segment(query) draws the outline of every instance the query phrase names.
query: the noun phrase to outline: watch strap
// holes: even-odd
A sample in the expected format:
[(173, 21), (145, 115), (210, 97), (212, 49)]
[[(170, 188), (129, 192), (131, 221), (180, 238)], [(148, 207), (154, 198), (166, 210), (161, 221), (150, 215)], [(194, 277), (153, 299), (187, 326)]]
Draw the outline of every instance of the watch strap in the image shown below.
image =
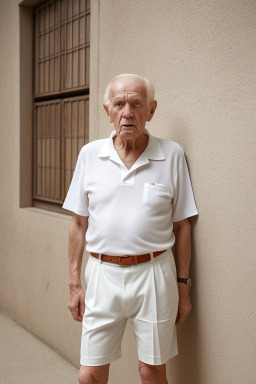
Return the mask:
[(177, 282), (181, 282), (187, 284), (190, 288), (192, 284), (192, 282), (191, 278), (177, 278)]

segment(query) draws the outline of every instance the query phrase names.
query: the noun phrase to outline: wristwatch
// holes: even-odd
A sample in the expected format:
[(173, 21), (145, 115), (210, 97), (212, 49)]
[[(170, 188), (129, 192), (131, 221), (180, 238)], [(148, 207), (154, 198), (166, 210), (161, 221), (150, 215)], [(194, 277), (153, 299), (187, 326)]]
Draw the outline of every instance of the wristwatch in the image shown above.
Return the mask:
[(189, 278), (177, 278), (177, 282), (181, 282), (187, 284), (190, 288), (192, 285), (192, 280), (189, 276)]

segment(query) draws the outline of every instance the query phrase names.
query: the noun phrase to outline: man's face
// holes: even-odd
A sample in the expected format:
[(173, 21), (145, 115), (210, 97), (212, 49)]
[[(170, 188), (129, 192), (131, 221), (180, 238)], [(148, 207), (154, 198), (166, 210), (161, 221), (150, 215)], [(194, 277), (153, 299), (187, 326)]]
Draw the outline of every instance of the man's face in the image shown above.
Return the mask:
[(111, 86), (109, 94), (110, 104), (104, 106), (109, 118), (109, 121), (114, 124), (117, 135), (124, 139), (129, 140), (129, 139), (134, 140), (142, 134), (145, 127), (146, 121), (150, 121), (153, 116), (156, 106), (156, 101), (151, 102), (150, 106), (148, 106), (146, 89), (143, 83), (138, 79), (127, 77), (123, 77), (116, 80)]

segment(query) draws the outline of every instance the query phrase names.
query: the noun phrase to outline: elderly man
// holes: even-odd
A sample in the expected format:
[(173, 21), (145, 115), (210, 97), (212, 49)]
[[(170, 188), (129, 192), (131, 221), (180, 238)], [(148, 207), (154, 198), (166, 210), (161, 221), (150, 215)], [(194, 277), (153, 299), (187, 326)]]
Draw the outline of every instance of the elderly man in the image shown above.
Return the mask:
[[(63, 208), (74, 211), (69, 230), (69, 281), (70, 293), (69, 308), (74, 319), (83, 322), (79, 379), (80, 384), (99, 383), (107, 383), (110, 363), (121, 357), (121, 343), (127, 319), (131, 321), (137, 345), (139, 362), (139, 370), (142, 383), (166, 384), (166, 362), (177, 353), (176, 324), (183, 323), (189, 315), (191, 308), (189, 293), (191, 282), (189, 272), (191, 245), (190, 225), (188, 217), (198, 214), (194, 199), (184, 153), (181, 147), (175, 142), (154, 137), (145, 128), (146, 122), (151, 120), (158, 104), (154, 98), (154, 87), (148, 79), (135, 75), (126, 74), (115, 77), (108, 86), (104, 98), (104, 107), (110, 121), (115, 127), (109, 139), (97, 140), (86, 145), (80, 151), (73, 177)], [(80, 278), (81, 266), (85, 243), (85, 235), (87, 244), (86, 249), (90, 255), (85, 269), (86, 297), (83, 291)], [(171, 252), (175, 242), (175, 258)]]

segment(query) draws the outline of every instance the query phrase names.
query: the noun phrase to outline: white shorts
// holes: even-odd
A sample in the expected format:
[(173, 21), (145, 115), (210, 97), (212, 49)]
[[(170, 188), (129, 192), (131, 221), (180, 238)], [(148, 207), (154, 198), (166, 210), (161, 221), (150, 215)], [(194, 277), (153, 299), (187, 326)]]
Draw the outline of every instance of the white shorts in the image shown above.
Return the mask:
[(139, 360), (150, 365), (158, 365), (166, 363), (170, 358), (178, 354), (175, 322), (178, 308), (178, 293), (175, 262), (171, 249), (158, 256), (140, 264), (123, 267), (118, 265), (100, 261), (90, 255), (85, 270), (85, 282), (87, 286), (85, 301), (85, 312), (83, 320), (80, 364), (86, 366), (98, 366), (110, 363), (122, 357), (121, 352), (121, 344), (127, 319), (131, 321), (137, 345)]

